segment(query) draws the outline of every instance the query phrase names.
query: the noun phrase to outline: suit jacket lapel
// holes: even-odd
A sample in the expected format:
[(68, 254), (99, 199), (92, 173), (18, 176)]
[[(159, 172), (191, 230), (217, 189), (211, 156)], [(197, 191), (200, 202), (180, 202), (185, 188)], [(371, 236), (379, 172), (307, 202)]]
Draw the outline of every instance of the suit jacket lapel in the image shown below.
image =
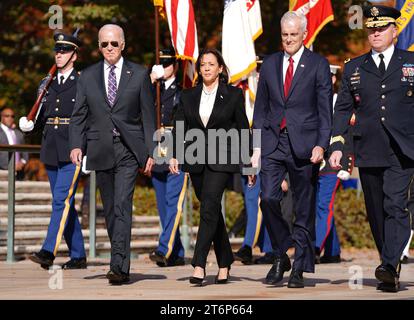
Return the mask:
[(274, 69), (276, 73), (276, 79), (279, 90), (280, 97), (282, 101), (285, 101), (284, 93), (284, 89), (283, 85), (284, 81), (283, 76), (283, 52), (280, 52), (282, 53), (278, 55), (275, 60), (275, 67)]
[(393, 73), (398, 70), (401, 70), (401, 65), (403, 61), (403, 59), (401, 55), (399, 50), (396, 47), (395, 49), (385, 73), (384, 78), (385, 79), (391, 75)]
[(72, 70), (71, 74), (69, 76), (65, 81), (63, 84), (59, 84), (60, 79), (57, 79), (58, 75), (54, 78), (54, 80), (51, 85), (52, 88), (57, 92), (63, 92), (67, 90), (77, 83), (76, 82), (75, 80), (77, 79), (78, 75), (76, 70)]
[(304, 51), (297, 65), (291, 85), (289, 89), (288, 97), (285, 99), (288, 100), (294, 89), (299, 80), (300, 79), (308, 64), (308, 59), (311, 52), (306, 48), (304, 48)]
[(218, 87), (212, 112), (207, 123), (206, 128), (212, 127), (214, 123), (215, 119), (219, 118), (220, 113), (223, 111), (226, 100), (227, 102), (228, 95), (228, 91), (225, 84), (220, 83)]
[(98, 68), (99, 68), (99, 70), (97, 76), (97, 81), (98, 87), (100, 90), (107, 104), (107, 107), (110, 108), (110, 104), (108, 99), (106, 90), (105, 85), (104, 71), (105, 65), (103, 61), (101, 61), (101, 62)]
[(200, 108), (200, 104), (202, 89), (202, 84), (198, 84), (194, 89), (192, 99), (193, 97), (193, 106), (189, 107), (192, 109), (190, 109), (193, 114), (194, 119), (196, 119), (199, 124), (203, 129), (204, 127), (204, 125), (201, 119), (199, 112)]
[(120, 97), (127, 86), (130, 79), (133, 73), (129, 66), (128, 62), (125, 60), (124, 60), (122, 68), (120, 81), (118, 87), (116, 97), (114, 103), (113, 108), (115, 107)]
[(362, 68), (368, 72), (369, 72), (381, 78), (382, 77), (378, 68), (373, 59), (371, 55), (371, 52), (370, 52), (366, 54), (365, 60), (361, 67)]

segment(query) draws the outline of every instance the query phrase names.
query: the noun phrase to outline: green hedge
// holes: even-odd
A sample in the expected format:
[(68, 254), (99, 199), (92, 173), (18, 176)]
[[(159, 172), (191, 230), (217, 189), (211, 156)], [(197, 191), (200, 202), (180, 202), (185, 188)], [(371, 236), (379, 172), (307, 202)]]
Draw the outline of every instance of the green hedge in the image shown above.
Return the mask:
[[(338, 190), (334, 207), (335, 215), (335, 221), (338, 234), (342, 247), (367, 248), (375, 248), (375, 244), (372, 236), (366, 214), (362, 192), (359, 197), (357, 191), (352, 189)], [(153, 188), (138, 186), (134, 195), (134, 214), (139, 215), (158, 215), (156, 204), (155, 193)], [(226, 191), (226, 222), (229, 229), (232, 226), (243, 207), (243, 197), (238, 193), (231, 191)], [(198, 225), (199, 221), (199, 203), (193, 192), (193, 213), (190, 224), (194, 225)]]

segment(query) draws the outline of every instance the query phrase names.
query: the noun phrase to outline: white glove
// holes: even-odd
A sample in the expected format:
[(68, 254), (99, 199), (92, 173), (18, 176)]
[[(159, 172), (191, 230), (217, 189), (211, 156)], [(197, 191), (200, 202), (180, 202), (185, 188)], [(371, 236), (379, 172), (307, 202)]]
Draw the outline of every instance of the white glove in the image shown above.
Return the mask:
[(340, 170), (337, 175), (337, 176), (339, 179), (344, 181), (349, 180), (350, 177), (350, 173), (349, 172), (344, 170)]
[(164, 67), (161, 65), (154, 65), (152, 68), (152, 73), (154, 73), (156, 77), (156, 79), (159, 79), (163, 77), (164, 75)]
[(34, 122), (31, 120), (28, 121), (26, 117), (21, 117), (19, 120), (19, 127), (21, 131), (25, 132), (29, 132), (33, 130), (34, 126)]
[(86, 169), (86, 166), (87, 156), (85, 155), (82, 160), (82, 165), (81, 169), (84, 174), (88, 175), (92, 172), (91, 171)]

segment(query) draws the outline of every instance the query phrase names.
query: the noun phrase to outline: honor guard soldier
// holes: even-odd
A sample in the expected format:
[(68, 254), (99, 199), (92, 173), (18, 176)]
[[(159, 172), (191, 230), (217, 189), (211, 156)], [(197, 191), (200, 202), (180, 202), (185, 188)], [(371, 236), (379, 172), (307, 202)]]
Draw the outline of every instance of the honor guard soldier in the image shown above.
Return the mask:
[[(161, 223), (162, 231), (160, 235), (158, 248), (150, 254), (150, 259), (155, 262), (160, 267), (184, 265), (184, 248), (181, 242), (179, 229), (179, 225), (182, 212), (186, 189), (187, 181), (187, 177), (183, 171), (177, 175), (171, 174), (167, 162), (164, 164), (155, 165), (152, 171), (152, 181), (156, 194), (157, 206), (159, 213)], [(161, 129), (165, 135), (171, 134), (173, 114), (177, 107), (180, 99), (181, 88), (176, 78), (176, 74), (178, 67), (174, 49), (165, 49), (160, 52), (160, 65), (154, 65), (150, 75), (152, 82), (161, 81)], [(167, 155), (167, 150), (161, 149), (160, 151), (166, 153), (160, 157)]]
[(75, 102), (78, 73), (74, 68), (74, 63), (77, 59), (78, 52), (81, 42), (75, 35), (69, 35), (57, 32), (54, 36), (55, 44), (55, 61), (58, 71), (52, 82), (43, 100), (35, 121), (28, 121), (26, 117), (21, 118), (19, 124), (21, 130), (25, 132), (42, 130), (42, 144), (40, 158), (46, 167), (53, 198), (51, 218), (46, 238), (40, 251), (32, 254), (29, 258), (34, 262), (39, 264), (46, 269), (52, 266), (63, 235), (69, 250), (70, 260), (63, 265), (62, 269), (82, 269), (87, 267), (83, 236), (74, 203), (80, 170), (80, 166), (73, 165), (70, 158), (69, 138), (68, 133), (69, 123)]
[(378, 290), (395, 292), (399, 291), (400, 259), (404, 248), (410, 236), (410, 215), (407, 205), (409, 194), (408, 190), (413, 177), (414, 169), (414, 53), (395, 48), (393, 42), (397, 36), (396, 19), (400, 18), (400, 12), (394, 8), (383, 6), (369, 6), (364, 9), (364, 15), (367, 19), (366, 24), (371, 51), (346, 63), (340, 92), (336, 104), (335, 109), (330, 162), (333, 168), (339, 169), (346, 135), (349, 128), (349, 121), (355, 108), (356, 121), (352, 131), (355, 157), (355, 164), (358, 168), (365, 199), (367, 214), (373, 236), (381, 258), (381, 264), (375, 269), (375, 276), (379, 281)]

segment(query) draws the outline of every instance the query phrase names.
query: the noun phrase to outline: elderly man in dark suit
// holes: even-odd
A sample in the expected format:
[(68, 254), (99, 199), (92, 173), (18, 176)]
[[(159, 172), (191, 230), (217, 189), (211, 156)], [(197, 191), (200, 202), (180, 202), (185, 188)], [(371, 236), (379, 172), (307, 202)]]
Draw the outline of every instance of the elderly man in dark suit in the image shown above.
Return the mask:
[[(86, 168), (97, 172), (97, 182), (102, 197), (108, 232), (111, 243), (111, 255), (110, 270), (107, 274), (108, 281), (113, 284), (121, 284), (129, 281), (130, 259), (130, 247), (132, 212), (132, 200), (138, 168), (145, 168), (144, 173), (148, 174), (151, 170), (154, 162), (151, 156), (155, 145), (152, 140), (155, 129), (155, 116), (149, 76), (145, 68), (122, 58), (122, 52), (125, 46), (124, 34), (122, 28), (116, 25), (109, 24), (102, 27), (99, 32), (99, 49), (105, 59), (83, 71), (78, 82), (76, 101), (70, 124), (71, 154), (71, 161), (79, 165), (85, 152), (87, 157)], [(81, 147), (86, 139), (86, 151)]]
[[(16, 130), (16, 126), (14, 121), (15, 117), (15, 112), (10, 108), (6, 107), (1, 110), (0, 139), (0, 144), (6, 144), (11, 145), (24, 143), (24, 138), (22, 132), (18, 130)], [(28, 158), (27, 153), (22, 153), (16, 152), (16, 163), (17, 179), (22, 180), (24, 176), (23, 170)], [(8, 152), (0, 152), (0, 169), (4, 170), (8, 170), (8, 163), (9, 159)]]
[[(295, 249), (295, 260), (288, 284), (288, 288), (299, 288), (304, 287), (303, 272), (314, 272), (315, 220), (315, 193), (319, 164), (323, 159), (324, 151), (328, 148), (331, 131), (332, 117), (332, 87), (329, 64), (325, 58), (306, 49), (303, 44), (307, 34), (306, 28), (307, 22), (304, 16), (295, 12), (287, 12), (281, 19), (282, 42), (284, 51), (273, 54), (264, 61), (261, 71), (253, 120), (253, 129), (261, 129), (261, 144), (255, 144), (251, 163), (256, 168), (261, 158), (261, 206), (273, 247), (276, 252), (276, 259), (266, 278), (267, 283), (276, 284), (282, 280), (284, 272), (291, 270), (291, 263), (286, 253), (293, 239)], [(282, 215), (280, 205), (282, 197), (281, 183), (286, 175), (288, 171), (294, 196), (296, 218), (292, 234)]]

